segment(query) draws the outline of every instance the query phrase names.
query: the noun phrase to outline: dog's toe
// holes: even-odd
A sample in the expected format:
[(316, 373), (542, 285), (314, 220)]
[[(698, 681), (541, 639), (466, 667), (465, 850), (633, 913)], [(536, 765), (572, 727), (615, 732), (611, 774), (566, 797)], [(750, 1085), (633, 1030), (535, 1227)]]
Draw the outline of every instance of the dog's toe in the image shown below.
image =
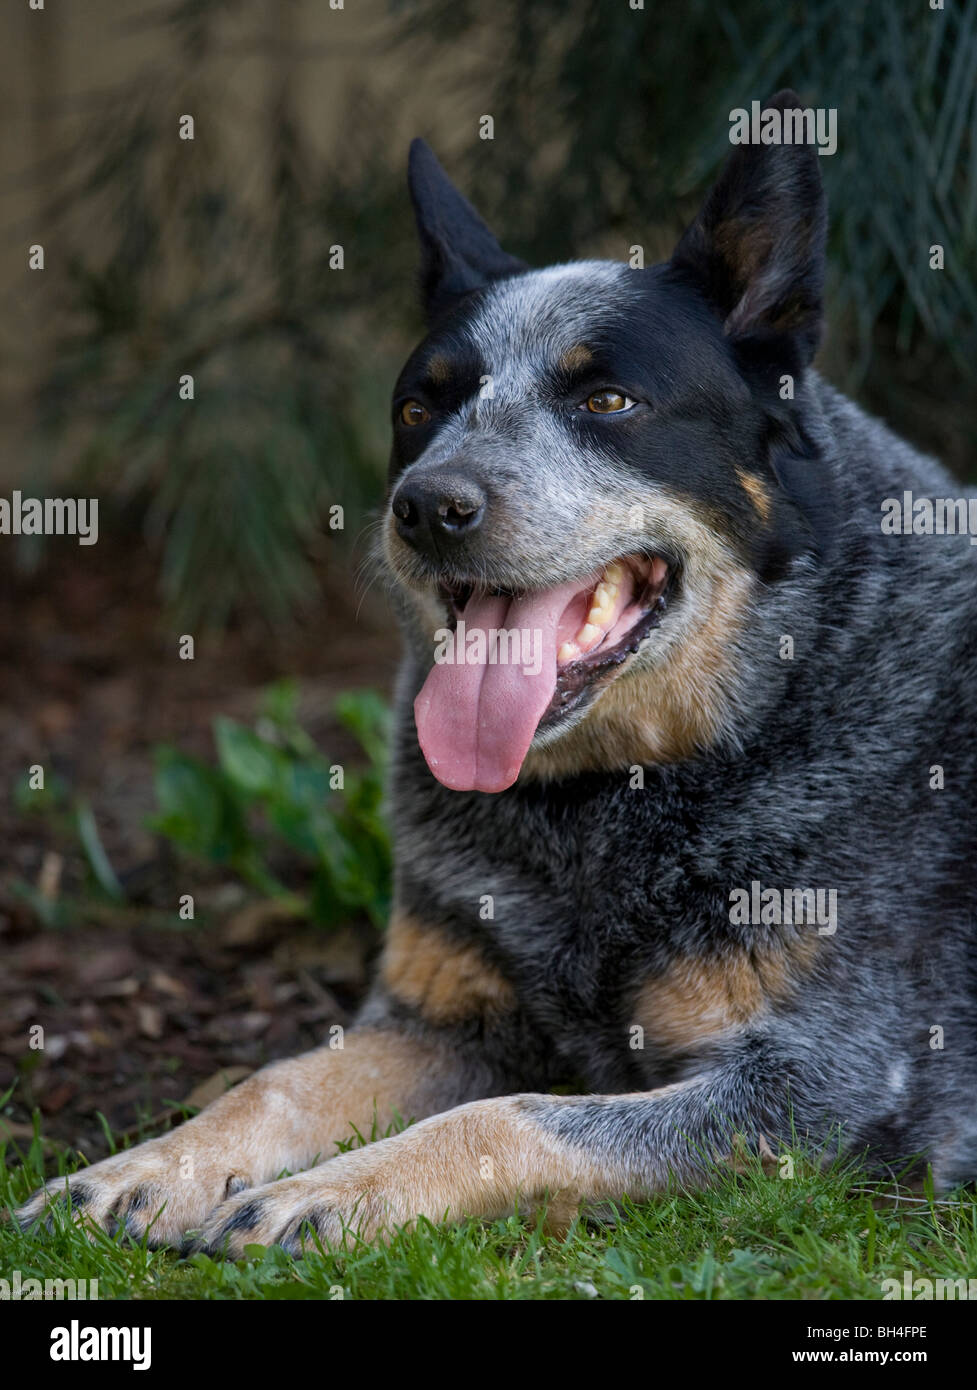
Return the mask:
[(13, 1214), (13, 1221), (24, 1233), (41, 1226), (48, 1231), (54, 1230), (57, 1213), (76, 1214), (76, 1220), (92, 1202), (93, 1192), (82, 1183), (72, 1184), (66, 1178), (57, 1178), (35, 1190)]
[(193, 1243), (193, 1248), (218, 1257), (238, 1258), (247, 1243), (272, 1243), (264, 1240), (259, 1233), (265, 1231), (267, 1199), (260, 1196), (249, 1195), (237, 1200), (229, 1199), (219, 1206)]
[(248, 1244), (279, 1245), (294, 1257), (317, 1250), (341, 1247), (354, 1229), (364, 1228), (370, 1236), (376, 1234), (378, 1223), (371, 1207), (366, 1211), (366, 1194), (353, 1185), (337, 1182), (340, 1160), (334, 1159), (328, 1164), (288, 1179), (284, 1179), (225, 1202), (212, 1215), (199, 1236), (195, 1247), (217, 1257), (238, 1259)]
[(167, 1135), (164, 1142), (157, 1139), (114, 1155), (72, 1175), (52, 1179), (32, 1194), (13, 1216), (21, 1229), (56, 1229), (69, 1220), (94, 1239), (99, 1230), (156, 1246), (182, 1244), (187, 1230), (199, 1226), (230, 1192), (241, 1192), (251, 1181), (242, 1171), (230, 1171), (217, 1154), (208, 1162), (183, 1163), (179, 1146)]

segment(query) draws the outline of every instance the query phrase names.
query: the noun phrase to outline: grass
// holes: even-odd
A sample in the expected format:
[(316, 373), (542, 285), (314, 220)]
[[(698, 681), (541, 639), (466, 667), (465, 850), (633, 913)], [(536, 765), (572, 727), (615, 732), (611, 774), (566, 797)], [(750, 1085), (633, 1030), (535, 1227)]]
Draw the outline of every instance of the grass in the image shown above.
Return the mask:
[[(224, 1263), (199, 1255), (188, 1258), (99, 1233), (91, 1240), (62, 1217), (52, 1233), (24, 1233), (0, 1220), (0, 1278), (19, 1268), (22, 1278), (98, 1279), (99, 1299), (588, 1300), (592, 1299), (775, 1300), (881, 1299), (884, 1278), (959, 1278), (977, 1274), (977, 1195), (960, 1193), (944, 1199), (887, 1195), (851, 1164), (838, 1162), (823, 1172), (801, 1153), (793, 1155), (794, 1175), (789, 1181), (764, 1170), (759, 1161), (742, 1161), (743, 1173), (721, 1172), (709, 1191), (668, 1194), (643, 1204), (622, 1203), (615, 1222), (576, 1222), (564, 1236), (546, 1234), (543, 1215), (439, 1228), (423, 1221), (412, 1231), (400, 1231), (388, 1245), (362, 1246), (349, 1253), (314, 1252), (294, 1260), (278, 1247), (249, 1247), (245, 1260)], [(44, 1143), (35, 1121), (35, 1138), (25, 1149), (0, 1145), (0, 1209), (16, 1205), (47, 1176), (73, 1170), (78, 1161)]]

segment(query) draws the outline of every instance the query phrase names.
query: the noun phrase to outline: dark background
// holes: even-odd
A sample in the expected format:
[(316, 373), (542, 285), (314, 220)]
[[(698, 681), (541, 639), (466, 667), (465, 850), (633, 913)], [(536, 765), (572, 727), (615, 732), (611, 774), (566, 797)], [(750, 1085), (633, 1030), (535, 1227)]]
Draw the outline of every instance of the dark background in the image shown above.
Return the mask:
[[(96, 1108), (122, 1129), (159, 1114), (218, 1065), (247, 1067), (315, 1041), (324, 1022), (354, 1007), (377, 936), (377, 903), (304, 848), (306, 805), (247, 805), (244, 816), (274, 822), (258, 846), (214, 834), (207, 853), (186, 854), (190, 834), (160, 833), (160, 744), (214, 766), (213, 719), (225, 715), (289, 751), (291, 770), (363, 757), (353, 720), (336, 721), (333, 698), (343, 690), (388, 689), (398, 650), (367, 558), (388, 448), (388, 396), (400, 362), (421, 331), (414, 295), (415, 246), (403, 178), (408, 140), (422, 133), (513, 252), (537, 263), (588, 255), (666, 257), (728, 147), (729, 111), (792, 84), (811, 105), (838, 108), (838, 153), (821, 161), (831, 207), (830, 328), (819, 364), (830, 378), (964, 477), (975, 479), (977, 324), (977, 0), (952, 0), (935, 12), (922, 0), (812, 0), (808, 3), (592, 0), (349, 0), (337, 11), (324, 0), (47, 0), (42, 12), (19, 0), (0, 13), (2, 240), (0, 266), (0, 494), (98, 496), (100, 542), (0, 537), (0, 990), (0, 1094), (16, 1080), (5, 1123), (22, 1128), (39, 1105), (47, 1131), (99, 1148)], [(268, 723), (267, 685), (293, 677), (293, 720), (314, 743)], [(383, 877), (359, 822), (346, 836), (362, 879)], [(40, 1017), (49, 1032), (44, 1052), (28, 1050), (25, 1029)], [(45, 767), (44, 796), (25, 788), (28, 766)], [(178, 921), (173, 904), (194, 893), (195, 921)], [(27, 270), (27, 247), (44, 244), (45, 270)], [(220, 799), (235, 789), (199, 782), (192, 795)], [(946, 270), (929, 269), (931, 244), (946, 247)], [(177, 658), (182, 634), (195, 636), (195, 660)], [(179, 400), (178, 379), (193, 373), (195, 400)], [(177, 138), (181, 115), (194, 116), (194, 141)], [(333, 505), (346, 509), (342, 532), (327, 526)], [(330, 246), (343, 245), (345, 268), (330, 269)], [(482, 116), (494, 117), (494, 140), (478, 138)]]

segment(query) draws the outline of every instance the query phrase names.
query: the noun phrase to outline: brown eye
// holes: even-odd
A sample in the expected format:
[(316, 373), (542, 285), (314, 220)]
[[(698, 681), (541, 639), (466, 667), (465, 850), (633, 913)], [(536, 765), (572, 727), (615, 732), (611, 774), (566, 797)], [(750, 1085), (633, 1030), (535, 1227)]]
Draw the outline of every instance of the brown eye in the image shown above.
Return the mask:
[(430, 419), (430, 413), (425, 407), (415, 400), (409, 400), (401, 407), (400, 418), (405, 425), (414, 426), (422, 424)]
[(626, 410), (634, 405), (634, 401), (619, 392), (611, 390), (602, 390), (591, 395), (586, 402), (587, 409), (593, 413), (614, 413)]

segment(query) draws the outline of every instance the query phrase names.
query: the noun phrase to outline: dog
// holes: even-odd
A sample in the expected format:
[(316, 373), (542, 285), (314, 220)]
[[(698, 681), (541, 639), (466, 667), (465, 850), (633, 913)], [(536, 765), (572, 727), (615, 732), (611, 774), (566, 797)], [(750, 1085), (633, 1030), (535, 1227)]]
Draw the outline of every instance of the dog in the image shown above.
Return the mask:
[[(236, 1257), (245, 1245), (378, 1238), (423, 1216), (438, 1221), (547, 1209), (556, 1230), (584, 1206), (702, 1183), (739, 1152), (776, 1156), (794, 1143), (863, 1158), (879, 1173), (930, 1173), (938, 1191), (977, 1177), (977, 556), (962, 535), (886, 534), (879, 517), (887, 497), (950, 495), (950, 477), (824, 382), (811, 366), (821, 332), (827, 215), (816, 152), (803, 144), (737, 146), (669, 262), (649, 268), (588, 259), (534, 271), (507, 254), (422, 141), (413, 143), (408, 178), (419, 231), (428, 332), (397, 380), (382, 552), (406, 648), (397, 684), (390, 796), (396, 849), (395, 904), (373, 988), (343, 1043), (265, 1067), (177, 1129), (46, 1185), (20, 1213), (30, 1223), (69, 1193), (77, 1220)], [(383, 1133), (398, 1116), (417, 1121), (401, 1132), (329, 1158), (350, 1130)], [(799, 106), (788, 91), (767, 105), (782, 112)]]

